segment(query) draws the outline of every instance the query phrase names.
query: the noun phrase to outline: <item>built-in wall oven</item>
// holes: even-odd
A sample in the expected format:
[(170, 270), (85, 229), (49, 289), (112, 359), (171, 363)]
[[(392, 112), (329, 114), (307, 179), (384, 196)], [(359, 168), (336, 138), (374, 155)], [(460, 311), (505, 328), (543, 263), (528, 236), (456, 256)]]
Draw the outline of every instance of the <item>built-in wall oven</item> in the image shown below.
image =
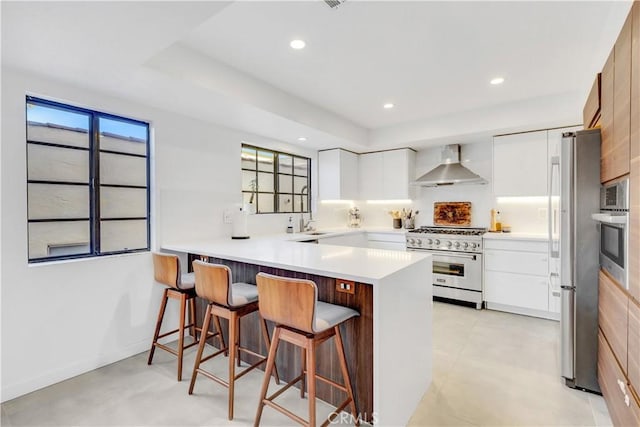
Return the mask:
[(600, 266), (627, 289), (628, 287), (628, 255), (629, 233), (628, 223), (629, 209), (628, 178), (601, 186), (601, 209), (599, 213), (592, 214), (592, 218), (599, 222), (600, 236)]
[(482, 270), (482, 236), (487, 230), (483, 228), (447, 227), (423, 227), (409, 232), (406, 237), (407, 250), (416, 251), (426, 251), (432, 255), (433, 271), (432, 280), (433, 296), (474, 303), (478, 309), (482, 308), (482, 293), (483, 289)]

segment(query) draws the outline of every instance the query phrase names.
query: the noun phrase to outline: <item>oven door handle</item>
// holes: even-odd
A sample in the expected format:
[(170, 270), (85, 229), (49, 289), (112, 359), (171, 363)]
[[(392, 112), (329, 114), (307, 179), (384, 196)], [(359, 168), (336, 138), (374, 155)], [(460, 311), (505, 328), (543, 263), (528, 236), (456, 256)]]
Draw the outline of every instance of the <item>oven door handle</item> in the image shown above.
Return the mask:
[(429, 254), (445, 256), (450, 257), (463, 258), (472, 260), (476, 260), (478, 254), (470, 254), (455, 252), (438, 251), (432, 250), (426, 250), (425, 252), (429, 253)]

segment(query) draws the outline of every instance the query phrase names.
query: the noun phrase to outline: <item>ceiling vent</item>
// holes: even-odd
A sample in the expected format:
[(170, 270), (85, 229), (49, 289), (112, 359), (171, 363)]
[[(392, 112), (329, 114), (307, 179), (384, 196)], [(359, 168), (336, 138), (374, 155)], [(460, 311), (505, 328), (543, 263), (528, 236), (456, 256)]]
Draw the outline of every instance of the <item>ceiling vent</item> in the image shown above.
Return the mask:
[(334, 9), (338, 8), (341, 4), (345, 2), (347, 0), (324, 0), (324, 1), (330, 8)]

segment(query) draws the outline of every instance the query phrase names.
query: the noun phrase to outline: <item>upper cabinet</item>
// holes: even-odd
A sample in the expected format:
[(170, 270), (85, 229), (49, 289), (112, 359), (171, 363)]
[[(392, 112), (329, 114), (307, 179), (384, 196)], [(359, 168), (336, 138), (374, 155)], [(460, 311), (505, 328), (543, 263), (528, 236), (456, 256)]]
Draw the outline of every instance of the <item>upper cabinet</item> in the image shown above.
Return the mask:
[(360, 154), (359, 173), (360, 199), (375, 200), (413, 199), (414, 187), (409, 183), (415, 179), (415, 152), (410, 149), (400, 149), (379, 152)]
[(547, 130), (494, 137), (493, 149), (493, 187), (495, 196), (546, 196), (548, 191), (547, 172)]
[(318, 155), (319, 181), (319, 200), (349, 200), (358, 199), (359, 194), (358, 187), (358, 172), (359, 164), (358, 154), (341, 149), (320, 151)]
[(601, 74), (598, 73), (589, 94), (583, 110), (583, 120), (584, 128), (590, 128), (595, 127), (599, 124), (601, 104)]
[(631, 62), (633, 14), (629, 14), (621, 31), (614, 47), (602, 71), (602, 95), (601, 120), (602, 126), (601, 169), (601, 182), (606, 182), (629, 173), (629, 164), (631, 107), (631, 79), (632, 75)]

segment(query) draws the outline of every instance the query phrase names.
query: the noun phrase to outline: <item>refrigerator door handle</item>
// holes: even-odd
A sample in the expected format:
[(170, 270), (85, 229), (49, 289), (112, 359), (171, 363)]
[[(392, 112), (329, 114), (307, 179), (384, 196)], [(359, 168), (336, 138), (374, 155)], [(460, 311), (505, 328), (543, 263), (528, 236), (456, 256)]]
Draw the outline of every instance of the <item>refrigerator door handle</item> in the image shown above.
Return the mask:
[(560, 178), (560, 156), (552, 156), (550, 163), (549, 178), (548, 201), (548, 217), (549, 215), (548, 224), (549, 246), (549, 253), (551, 258), (559, 259), (560, 255), (558, 244), (558, 239), (554, 239), (554, 235), (557, 234), (557, 216), (556, 218), (557, 211), (553, 204), (554, 190), (556, 179)]
[(575, 288), (570, 286), (561, 286), (561, 317), (560, 321), (561, 337), (561, 375), (568, 379), (574, 379), (575, 343), (575, 322), (574, 318), (575, 302)]

